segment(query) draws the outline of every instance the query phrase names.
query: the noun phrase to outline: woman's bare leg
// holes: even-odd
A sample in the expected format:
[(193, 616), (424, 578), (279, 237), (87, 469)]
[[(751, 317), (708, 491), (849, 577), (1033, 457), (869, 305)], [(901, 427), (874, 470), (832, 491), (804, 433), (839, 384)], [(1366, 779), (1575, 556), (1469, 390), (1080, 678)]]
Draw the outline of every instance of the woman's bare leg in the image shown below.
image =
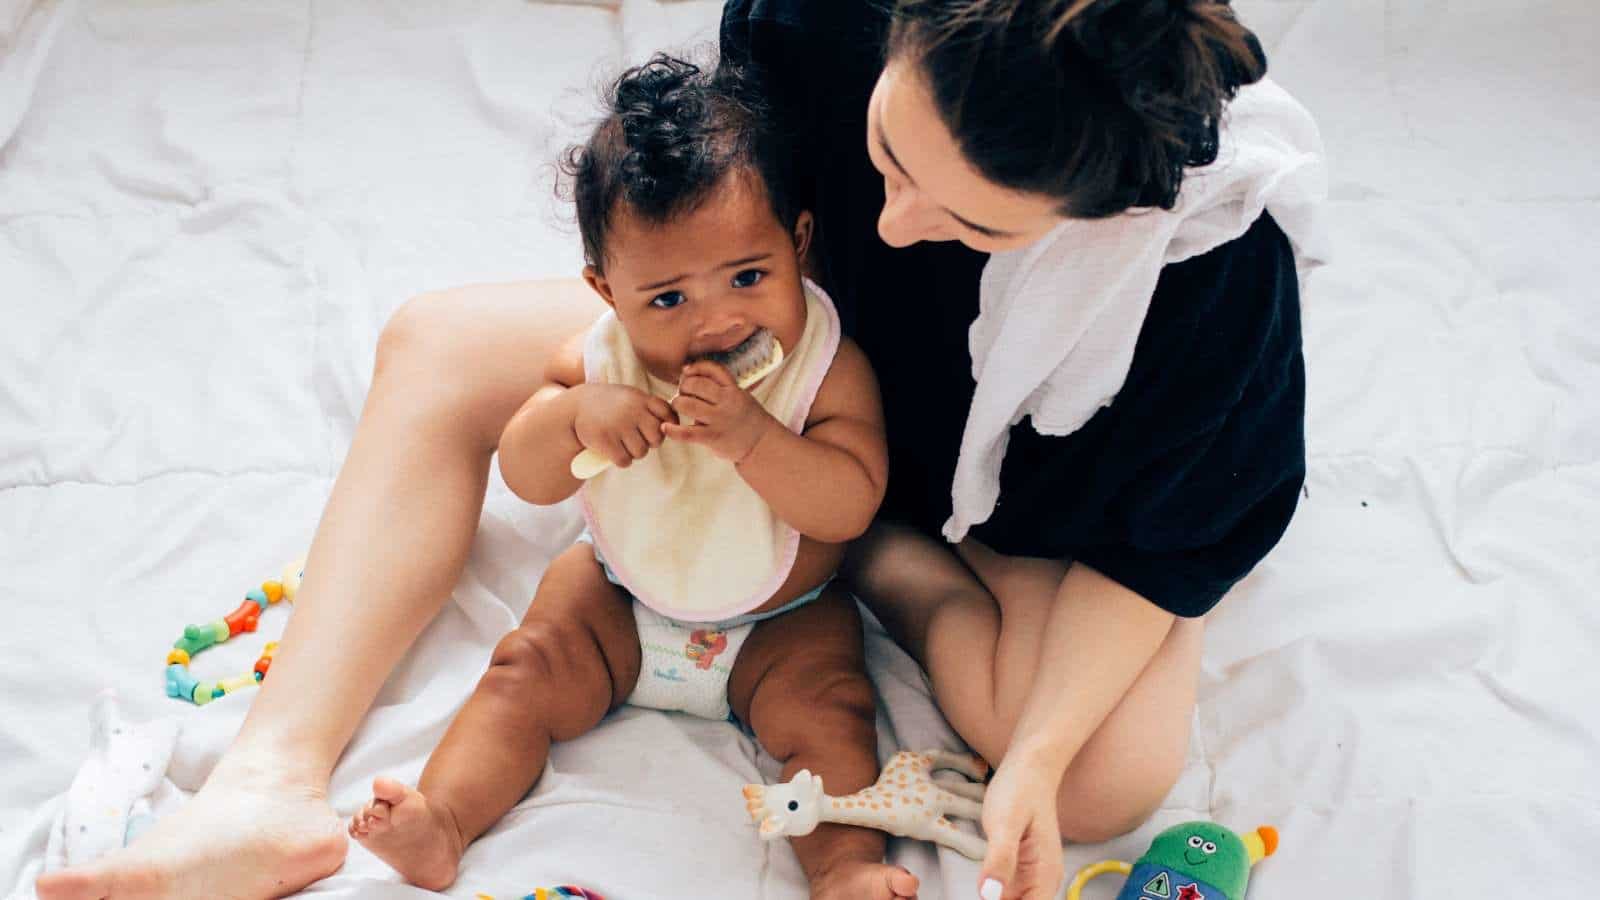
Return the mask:
[[(901, 527), (879, 525), (854, 547), (846, 571), (863, 598), (893, 636), (929, 673), (940, 708), (963, 739), (993, 763), (1004, 757), (1043, 652), (1072, 653), (1071, 647), (1047, 648), (1042, 643), (1044, 624), (1068, 568), (1060, 561), (1002, 556), (969, 539), (958, 550)], [(1138, 827), (1156, 810), (1182, 771), (1194, 705), (1203, 632), (1202, 621), (1180, 619), (1138, 679), (1068, 766), (1057, 798), (1063, 836), (1079, 842), (1100, 842)]]
[(342, 825), (325, 800), (331, 770), (390, 671), (450, 594), (468, 555), (481, 511), (491, 456), (505, 422), (538, 385), (546, 355), (593, 320), (604, 307), (580, 280), (470, 287), (414, 298), (392, 317), (379, 342), (374, 378), (355, 436), (311, 545), (304, 581), (272, 668), (238, 735), (198, 795), (133, 845), (91, 865), (44, 877), (37, 883), (41, 900), (216, 897), (248, 900), (289, 894), (339, 869), (347, 847)]

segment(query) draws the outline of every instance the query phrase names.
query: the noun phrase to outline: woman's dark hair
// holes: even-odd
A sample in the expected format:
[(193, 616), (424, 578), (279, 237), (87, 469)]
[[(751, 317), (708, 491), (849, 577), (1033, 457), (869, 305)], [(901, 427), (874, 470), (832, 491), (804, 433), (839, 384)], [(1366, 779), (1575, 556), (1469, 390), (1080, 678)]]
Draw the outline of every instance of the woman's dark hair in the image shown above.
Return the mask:
[(604, 268), (607, 235), (620, 201), (646, 222), (660, 223), (696, 209), (729, 172), (741, 171), (758, 178), (775, 216), (788, 228), (793, 228), (798, 211), (792, 209), (780, 152), (769, 130), (756, 90), (739, 68), (730, 65), (707, 71), (690, 62), (660, 53), (644, 64), (625, 70), (607, 90), (608, 112), (586, 143), (567, 149), (560, 168), (570, 181), (587, 262), (599, 269)]
[(1239, 22), (1225, 0), (898, 0), (887, 45), (890, 58), (913, 60), (930, 87), (936, 108), (967, 159), (990, 180), (1007, 187), (1058, 198), (1063, 216), (1100, 219), (1136, 207), (1174, 207), (1185, 168), (1215, 162), (1222, 111), (1241, 86), (1258, 81), (1266, 71), (1265, 55), (1256, 37)]

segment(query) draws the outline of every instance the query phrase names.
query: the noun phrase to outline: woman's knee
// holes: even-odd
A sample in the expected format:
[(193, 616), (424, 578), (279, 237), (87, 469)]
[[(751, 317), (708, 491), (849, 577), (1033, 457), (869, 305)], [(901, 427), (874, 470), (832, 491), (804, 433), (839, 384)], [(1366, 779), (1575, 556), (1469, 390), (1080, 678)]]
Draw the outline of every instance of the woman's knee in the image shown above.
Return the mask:
[(443, 293), (428, 293), (411, 297), (393, 312), (380, 333), (377, 345), (376, 366), (379, 373), (387, 373), (395, 369), (427, 369), (427, 363), (448, 359), (456, 354), (454, 324), (459, 308)]
[[(392, 399), (407, 415), (473, 431), (473, 436), (492, 449), (504, 424), (485, 421), (497, 396), (492, 379), (486, 374), (486, 367), (472, 364), (474, 345), (471, 323), (463, 320), (463, 307), (448, 293), (427, 293), (410, 298), (394, 312), (379, 334), (369, 404)], [(507, 418), (496, 410), (494, 418)]]

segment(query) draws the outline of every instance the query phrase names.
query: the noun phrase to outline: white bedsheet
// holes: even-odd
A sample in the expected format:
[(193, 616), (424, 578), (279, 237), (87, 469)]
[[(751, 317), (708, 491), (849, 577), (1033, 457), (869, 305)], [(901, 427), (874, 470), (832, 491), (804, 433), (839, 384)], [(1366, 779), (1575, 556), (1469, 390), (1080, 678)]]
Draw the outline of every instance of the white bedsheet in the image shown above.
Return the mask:
[[(178, 713), (185, 723), (174, 779), (195, 788), (240, 718), (249, 694), (194, 710), (162, 696), (160, 658), (183, 625), (231, 611), (242, 591), (303, 550), (352, 433), (382, 322), (410, 294), (460, 283), (575, 274), (581, 256), (574, 227), (550, 193), (553, 152), (584, 131), (599, 76), (656, 48), (712, 38), (718, 3), (537, 4), (508, 0), (438, 4), (12, 0), (0, 4), (0, 610), (0, 890), (20, 889), (44, 849), (44, 831), (88, 745), (88, 706), (100, 686), (118, 685), (132, 718)], [(1600, 400), (1599, 264), (1600, 14), (1587, 0), (1446, 3), (1438, 0), (1239, 0), (1272, 53), (1275, 76), (1319, 116), (1331, 156), (1333, 263), (1313, 275), (1304, 302), (1310, 391), (1308, 492), (1284, 543), (1211, 617), (1191, 764), (1155, 823), (1119, 842), (1067, 851), (1070, 865), (1137, 854), (1160, 825), (1202, 815), (1241, 828), (1276, 823), (1284, 844), (1257, 872), (1254, 898), (1579, 898), (1600, 820), (1600, 665)], [(736, 789), (772, 766), (729, 726), (627, 710), (584, 739), (557, 749), (541, 787), (469, 854), (454, 897), (570, 881), (632, 898), (803, 898), (806, 889), (789, 849), (756, 840)], [(389, 684), (334, 775), (333, 803), (351, 812), (378, 771), (413, 779), (502, 633), (525, 608), (545, 561), (577, 533), (571, 509), (533, 510), (494, 486), (469, 570), (448, 606)], [(875, 633), (871, 661), (886, 708), (884, 746), (951, 744), (914, 666)], [(973, 897), (975, 865), (900, 842), (893, 853), (925, 878), (924, 898)], [(343, 870), (308, 893), (346, 898), (407, 896), (383, 865), (357, 847)], [(283, 620), (269, 612), (258, 637), (221, 647), (194, 665), (200, 674), (242, 669)]]

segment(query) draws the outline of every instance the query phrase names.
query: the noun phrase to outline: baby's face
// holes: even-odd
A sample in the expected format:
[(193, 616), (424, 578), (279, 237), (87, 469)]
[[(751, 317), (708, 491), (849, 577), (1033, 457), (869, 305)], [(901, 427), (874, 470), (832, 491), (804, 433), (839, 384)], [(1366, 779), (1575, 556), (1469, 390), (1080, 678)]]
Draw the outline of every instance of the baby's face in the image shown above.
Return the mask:
[(612, 305), (634, 348), (652, 376), (677, 384), (682, 368), (699, 357), (736, 347), (761, 327), (771, 331), (787, 352), (796, 346), (805, 326), (806, 310), (800, 263), (810, 235), (810, 217), (803, 213), (793, 234), (777, 220), (760, 188), (735, 172), (723, 181), (699, 209), (662, 224), (644, 223), (623, 209), (614, 217), (607, 241), (606, 272), (586, 271), (591, 284)]

